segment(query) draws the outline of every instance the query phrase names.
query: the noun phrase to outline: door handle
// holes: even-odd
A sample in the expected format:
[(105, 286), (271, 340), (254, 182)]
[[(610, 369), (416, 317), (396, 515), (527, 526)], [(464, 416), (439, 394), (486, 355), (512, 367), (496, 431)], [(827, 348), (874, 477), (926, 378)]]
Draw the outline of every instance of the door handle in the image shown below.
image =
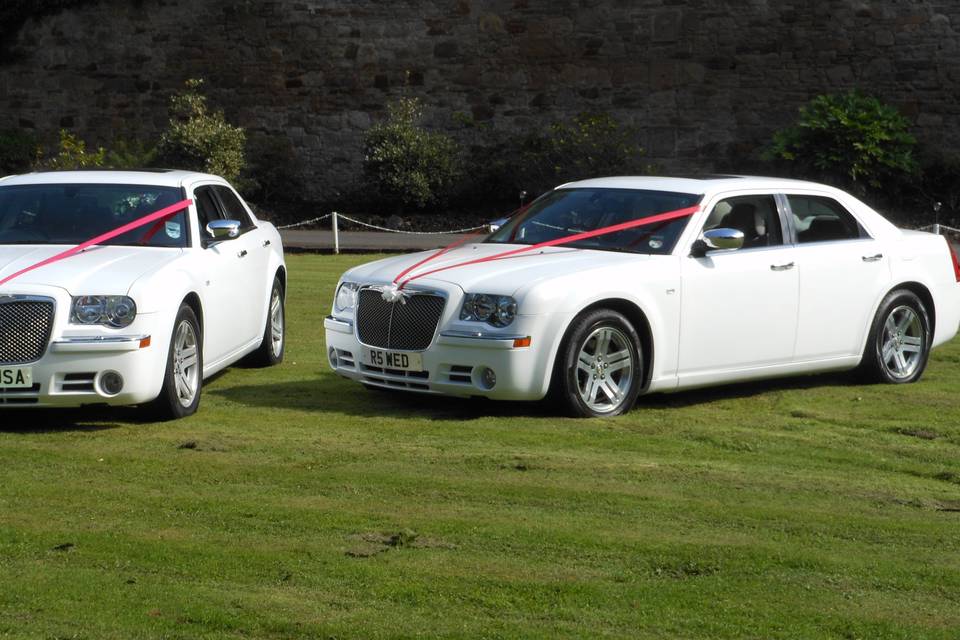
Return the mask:
[(862, 258), (863, 262), (877, 262), (883, 258), (883, 254), (881, 253), (871, 256), (863, 256)]
[(785, 271), (795, 268), (795, 262), (791, 262), (786, 264), (780, 265), (771, 265), (770, 267), (772, 271)]
[(265, 240), (262, 246), (264, 247), (268, 247), (271, 245), (271, 241), (269, 240)]
[(246, 257), (248, 252), (245, 249), (238, 252), (238, 258), (242, 258)]

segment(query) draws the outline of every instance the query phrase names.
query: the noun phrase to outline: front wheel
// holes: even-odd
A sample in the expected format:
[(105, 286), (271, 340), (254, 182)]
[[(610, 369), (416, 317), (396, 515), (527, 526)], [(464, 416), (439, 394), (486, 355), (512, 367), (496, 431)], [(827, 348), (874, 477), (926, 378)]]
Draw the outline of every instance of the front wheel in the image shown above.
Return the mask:
[(597, 417), (618, 415), (630, 410), (638, 394), (643, 374), (642, 348), (638, 334), (627, 318), (616, 311), (602, 309), (584, 313), (575, 320), (561, 346), (554, 378), (555, 392), (570, 414), (579, 417)]
[(177, 419), (194, 414), (199, 406), (202, 386), (202, 340), (198, 321), (192, 308), (184, 303), (178, 311), (170, 343), (161, 392), (154, 402), (155, 413), (162, 419)]
[(894, 290), (884, 298), (873, 322), (861, 364), (860, 371), (867, 380), (881, 383), (901, 384), (914, 382), (920, 378), (927, 364), (930, 349), (931, 331), (929, 316), (923, 301), (910, 290)]

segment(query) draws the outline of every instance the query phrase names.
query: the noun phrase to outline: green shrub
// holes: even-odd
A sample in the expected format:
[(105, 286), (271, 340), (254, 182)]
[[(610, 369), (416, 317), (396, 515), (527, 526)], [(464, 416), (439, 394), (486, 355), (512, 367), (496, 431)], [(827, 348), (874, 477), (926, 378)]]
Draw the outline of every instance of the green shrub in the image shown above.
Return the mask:
[(170, 107), (171, 117), (167, 128), (161, 136), (158, 148), (158, 161), (168, 167), (207, 172), (219, 175), (230, 181), (237, 180), (245, 166), (244, 150), (246, 135), (243, 128), (231, 126), (226, 120), (222, 111), (211, 109), (207, 104), (207, 98), (201, 92), (203, 80), (191, 79), (186, 81), (184, 90), (171, 98)]
[(960, 215), (960, 155), (943, 153), (926, 158), (923, 164), (921, 184), (921, 192), (927, 202), (939, 202), (943, 204), (944, 213), (955, 216)]
[(767, 157), (784, 161), (792, 165), (798, 174), (811, 178), (841, 183), (863, 193), (870, 188), (878, 189), (890, 180), (901, 180), (917, 173), (918, 166), (913, 154), (916, 140), (908, 131), (910, 122), (894, 108), (874, 97), (853, 91), (842, 94), (818, 96), (802, 108), (797, 124), (775, 133)]
[(303, 199), (303, 174), (292, 144), (288, 138), (282, 135), (274, 135), (258, 134), (251, 137), (248, 142), (249, 160), (240, 183), (247, 197), (264, 205), (273, 202), (289, 202)]
[(11, 130), (0, 131), (0, 176), (25, 172), (30, 169), (37, 156), (39, 145), (37, 137), (28, 131), (13, 129)]
[(55, 155), (44, 157), (43, 152), (38, 152), (34, 168), (48, 170), (71, 170), (100, 167), (104, 166), (106, 151), (103, 147), (98, 147), (94, 152), (89, 152), (84, 141), (65, 129), (61, 129), (58, 149)]
[(427, 131), (418, 125), (423, 115), (419, 99), (403, 98), (388, 106), (388, 118), (370, 128), (364, 137), (363, 182), (382, 204), (391, 204), (398, 209), (410, 207), (422, 209), (430, 205), (442, 205), (447, 201), (461, 177), (460, 146), (451, 138), (443, 134)]
[(119, 139), (114, 142), (106, 153), (104, 166), (113, 169), (139, 169), (155, 167), (158, 153), (157, 147), (138, 140), (131, 140)]

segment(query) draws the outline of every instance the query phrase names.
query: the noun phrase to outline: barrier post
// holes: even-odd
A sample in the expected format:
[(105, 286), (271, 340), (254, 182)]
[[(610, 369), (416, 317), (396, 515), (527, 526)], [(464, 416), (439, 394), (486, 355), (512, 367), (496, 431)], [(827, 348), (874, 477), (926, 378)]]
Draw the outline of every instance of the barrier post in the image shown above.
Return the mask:
[(334, 253), (339, 255), (339, 239), (338, 218), (338, 214), (335, 210), (332, 213), (332, 225), (334, 244)]

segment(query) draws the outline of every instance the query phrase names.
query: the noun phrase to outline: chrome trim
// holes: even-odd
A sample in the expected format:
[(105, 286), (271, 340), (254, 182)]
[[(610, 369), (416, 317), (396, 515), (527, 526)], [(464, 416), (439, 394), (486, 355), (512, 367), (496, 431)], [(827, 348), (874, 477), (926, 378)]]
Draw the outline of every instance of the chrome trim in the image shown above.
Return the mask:
[[(358, 343), (365, 347), (386, 351), (405, 353), (423, 353), (433, 347), (437, 342), (440, 332), (440, 327), (443, 323), (444, 318), (443, 315), (448, 310), (449, 296), (447, 292), (435, 290), (408, 288), (403, 289), (413, 295), (430, 295), (444, 298), (444, 307), (438, 320), (436, 329), (430, 342), (425, 349), (421, 350), (387, 349), (383, 347), (379, 347), (365, 343), (360, 339), (358, 327), (354, 323), (353, 334)], [(359, 309), (359, 296), (360, 292), (366, 289), (370, 289), (382, 291), (383, 287), (390, 285), (374, 284), (358, 284), (357, 295), (357, 302), (354, 313), (356, 314)]]
[(447, 330), (440, 333), (440, 337), (460, 338), (492, 341), (501, 340), (509, 340), (511, 341), (531, 337), (526, 335), (516, 335), (488, 334), (478, 331)]
[(324, 328), (342, 333), (354, 334), (354, 325), (353, 321), (337, 318), (329, 314), (324, 320)]
[(52, 343), (53, 345), (68, 344), (117, 344), (139, 342), (151, 336), (145, 335), (138, 335), (136, 336), (94, 336), (72, 337), (65, 337)]
[(12, 362), (0, 361), (0, 364), (12, 366), (31, 365), (42, 360), (45, 355), (50, 351), (52, 343), (52, 338), (56, 327), (58, 306), (57, 301), (54, 297), (28, 294), (2, 294), (0, 297), (0, 305), (5, 304), (11, 304), (19, 302), (28, 302), (49, 303), (52, 307), (52, 312), (46, 340), (46, 344), (42, 352), (38, 358), (25, 362)]
[(87, 336), (65, 337), (51, 343), (50, 350), (54, 352), (115, 352), (136, 351), (140, 349), (140, 342), (152, 336), (146, 335), (136, 335), (132, 336)]
[(52, 302), (56, 309), (56, 299), (49, 296), (44, 296), (20, 294), (0, 294), (0, 304), (26, 301), (37, 302)]

